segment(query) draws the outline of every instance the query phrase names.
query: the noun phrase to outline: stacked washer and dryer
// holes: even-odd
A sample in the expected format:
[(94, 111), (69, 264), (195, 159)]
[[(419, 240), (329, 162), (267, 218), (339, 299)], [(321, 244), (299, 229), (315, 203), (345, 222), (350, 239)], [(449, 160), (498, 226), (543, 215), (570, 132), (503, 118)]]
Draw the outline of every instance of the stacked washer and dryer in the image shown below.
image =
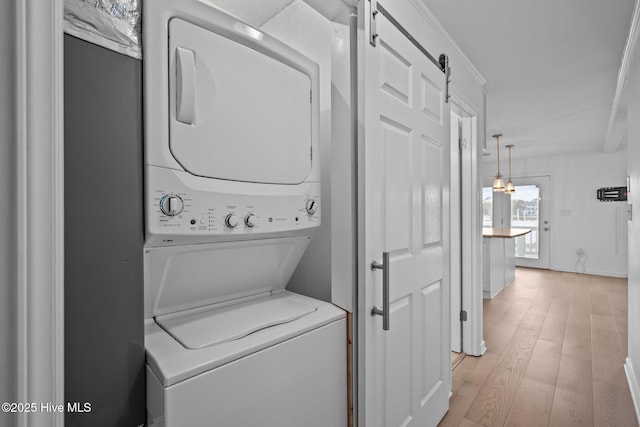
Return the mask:
[(147, 413), (149, 426), (339, 426), (347, 424), (346, 314), (332, 304), (286, 291), (285, 287), (320, 222), (320, 173), (318, 158), (319, 102), (317, 65), (288, 46), (211, 6), (208, 2), (196, 0), (150, 0), (143, 4), (146, 214), (145, 273), (145, 344), (147, 355)]

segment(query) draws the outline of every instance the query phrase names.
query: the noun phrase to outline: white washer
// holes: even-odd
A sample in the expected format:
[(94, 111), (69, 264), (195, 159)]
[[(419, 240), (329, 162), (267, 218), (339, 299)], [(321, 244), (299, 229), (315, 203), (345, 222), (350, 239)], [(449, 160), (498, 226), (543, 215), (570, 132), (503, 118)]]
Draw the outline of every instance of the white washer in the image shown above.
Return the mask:
[(143, 7), (144, 57), (146, 218), (145, 271), (145, 297), (148, 425), (155, 426), (341, 426), (347, 424), (346, 313), (331, 304), (286, 291), (286, 285), (320, 222), (320, 191), (317, 152), (319, 116), (317, 65), (287, 46), (200, 0), (149, 0)]

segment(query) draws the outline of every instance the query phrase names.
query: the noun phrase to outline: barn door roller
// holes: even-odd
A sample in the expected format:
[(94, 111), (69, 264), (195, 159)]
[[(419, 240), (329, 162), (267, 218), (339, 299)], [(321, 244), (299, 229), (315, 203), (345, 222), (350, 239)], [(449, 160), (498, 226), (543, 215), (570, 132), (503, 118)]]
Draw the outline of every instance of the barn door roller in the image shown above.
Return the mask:
[(451, 68), (450, 68), (448, 55), (444, 54), (441, 54), (438, 61), (441, 68), (445, 74), (445, 102), (448, 103), (451, 96), (450, 92), (451, 74)]
[(446, 83), (445, 96), (445, 102), (449, 102), (450, 97), (451, 69), (449, 65), (449, 60), (448, 55), (444, 54), (440, 55), (438, 60), (417, 41), (382, 5), (376, 0), (369, 0), (369, 41), (372, 46), (376, 47), (379, 39), (379, 34), (377, 30), (377, 19), (380, 13), (397, 29), (424, 55), (445, 74)]

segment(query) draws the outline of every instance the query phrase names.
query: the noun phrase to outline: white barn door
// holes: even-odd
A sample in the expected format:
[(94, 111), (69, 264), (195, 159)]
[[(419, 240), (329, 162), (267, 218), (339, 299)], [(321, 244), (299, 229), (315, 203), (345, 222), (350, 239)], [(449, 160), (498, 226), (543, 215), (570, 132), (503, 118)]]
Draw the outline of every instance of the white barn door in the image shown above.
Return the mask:
[[(450, 117), (446, 94), (445, 73), (382, 12), (376, 15), (375, 47), (369, 41), (369, 32), (365, 31), (366, 42), (359, 44), (364, 64), (360, 70), (360, 114), (365, 126), (359, 142), (360, 184), (360, 251), (361, 255), (359, 294), (359, 405), (359, 425), (370, 427), (436, 426), (447, 410), (450, 388), (449, 190), (450, 174)], [(372, 314), (372, 308), (379, 312), (385, 308), (383, 287), (386, 274), (388, 278), (389, 330), (383, 330), (383, 316)], [(369, 19), (370, 2), (366, 1), (360, 16)], [(382, 264), (387, 271), (371, 268), (371, 261)], [(389, 255), (383, 264), (383, 252)], [(394, 17), (400, 24), (403, 17)]]

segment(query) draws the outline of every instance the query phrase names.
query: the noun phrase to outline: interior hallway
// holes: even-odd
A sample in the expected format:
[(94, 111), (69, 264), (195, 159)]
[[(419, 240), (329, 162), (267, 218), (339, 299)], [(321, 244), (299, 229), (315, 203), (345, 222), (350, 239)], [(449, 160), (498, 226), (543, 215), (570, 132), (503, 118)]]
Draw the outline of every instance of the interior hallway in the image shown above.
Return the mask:
[(627, 351), (627, 279), (518, 268), (515, 280), (492, 300), (484, 300), (484, 335), (487, 351), (483, 357), (466, 356), (453, 371), (453, 394), (450, 400), (450, 410), (439, 426), (638, 426), (623, 366)]

